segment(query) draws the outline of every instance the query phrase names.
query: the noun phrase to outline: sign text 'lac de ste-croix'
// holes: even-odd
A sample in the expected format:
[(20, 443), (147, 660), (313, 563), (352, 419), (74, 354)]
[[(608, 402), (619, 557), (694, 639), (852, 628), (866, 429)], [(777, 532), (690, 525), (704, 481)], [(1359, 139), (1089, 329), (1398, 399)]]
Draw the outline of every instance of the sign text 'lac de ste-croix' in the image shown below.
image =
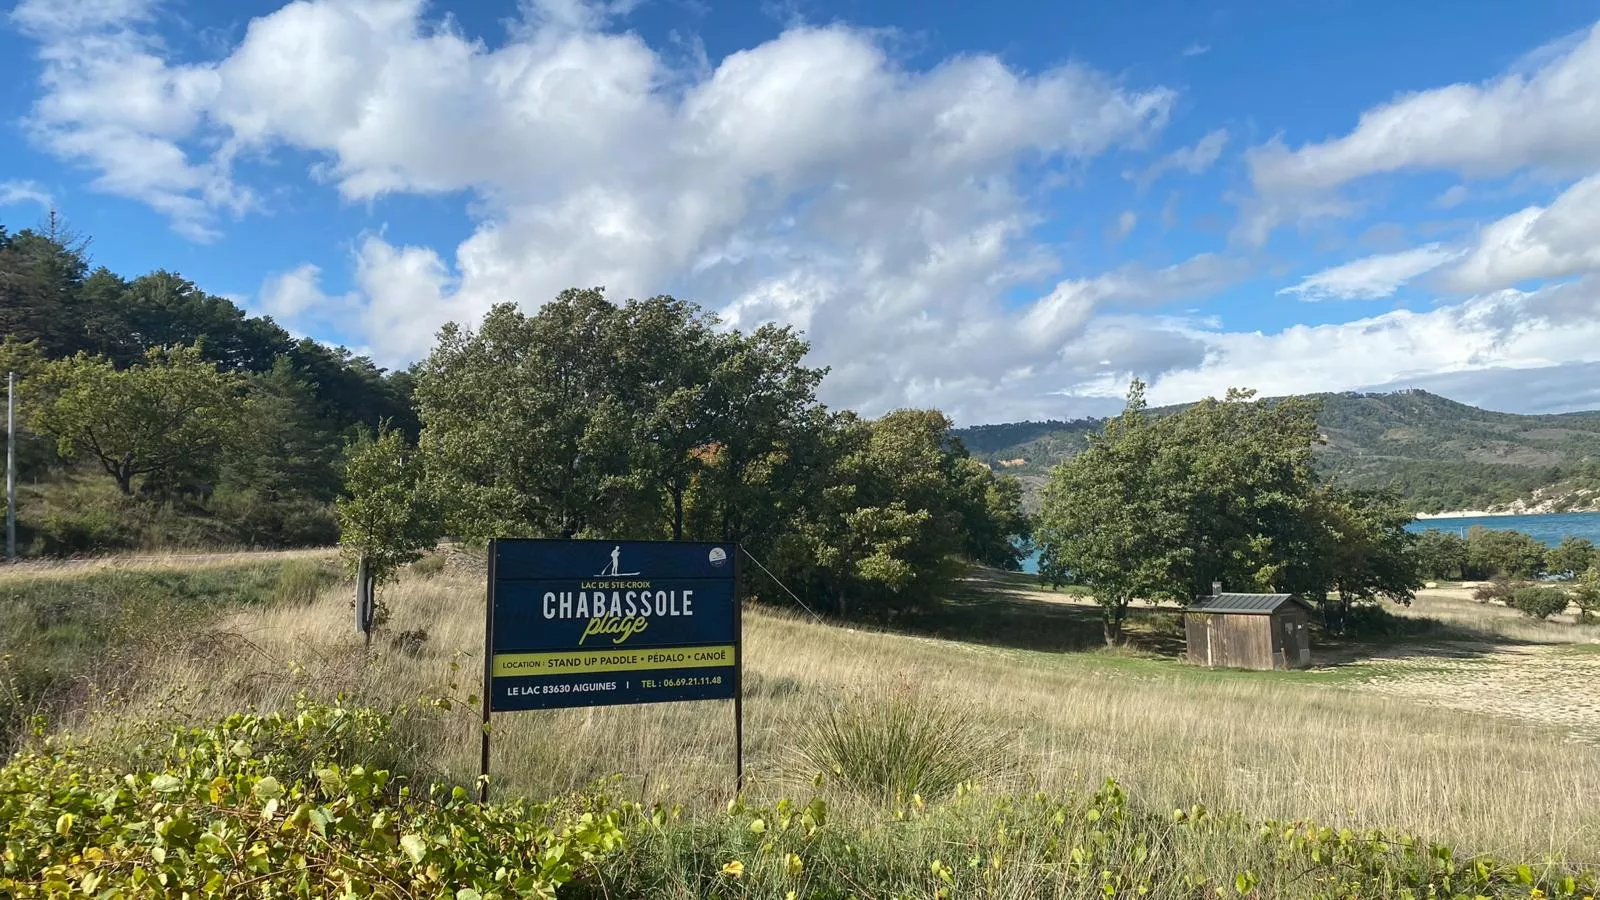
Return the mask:
[(498, 539), (490, 547), (488, 639), (489, 709), (501, 711), (736, 698), (738, 691), (739, 611), (736, 599), (736, 545), (684, 542)]

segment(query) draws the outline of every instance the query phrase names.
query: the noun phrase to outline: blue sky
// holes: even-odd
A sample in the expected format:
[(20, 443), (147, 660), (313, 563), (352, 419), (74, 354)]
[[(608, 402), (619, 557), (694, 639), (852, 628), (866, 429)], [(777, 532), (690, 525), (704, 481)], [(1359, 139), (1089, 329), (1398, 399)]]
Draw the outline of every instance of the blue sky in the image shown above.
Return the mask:
[(1183, 401), (1242, 385), (1270, 393), (1421, 386), (1495, 408), (1535, 412), (1600, 407), (1600, 36), (1596, 3), (1269, 3), (779, 2), (526, 0), (522, 2), (23, 0), (0, 29), (0, 224), (33, 225), (51, 203), (93, 239), (94, 260), (129, 276), (163, 266), (303, 332), (402, 366), (424, 355), (442, 321), (475, 321), (491, 303), (510, 300), (532, 309), (567, 285), (604, 285), (614, 298), (668, 292), (698, 301), (738, 328), (778, 320), (807, 330), (816, 362), (832, 367), (824, 398), (872, 414), (902, 405), (941, 406), (963, 424), (1111, 412), (1131, 376), (1148, 379), (1156, 402)]

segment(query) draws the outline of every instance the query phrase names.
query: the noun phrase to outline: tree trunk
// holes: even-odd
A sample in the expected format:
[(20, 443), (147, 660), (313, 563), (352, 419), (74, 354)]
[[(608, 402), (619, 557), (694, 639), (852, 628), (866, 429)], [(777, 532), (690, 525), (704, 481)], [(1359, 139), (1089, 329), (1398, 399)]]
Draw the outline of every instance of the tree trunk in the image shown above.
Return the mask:
[(684, 507), (684, 490), (681, 483), (675, 481), (671, 488), (673, 505), (673, 541), (683, 541)]
[(1103, 613), (1103, 628), (1105, 644), (1109, 647), (1115, 647), (1121, 642), (1123, 621), (1125, 614), (1125, 607), (1119, 606), (1114, 609), (1110, 608), (1105, 609)]
[(131, 475), (124, 474), (120, 472), (114, 474), (119, 489), (124, 496), (130, 496), (134, 493), (131, 484)]

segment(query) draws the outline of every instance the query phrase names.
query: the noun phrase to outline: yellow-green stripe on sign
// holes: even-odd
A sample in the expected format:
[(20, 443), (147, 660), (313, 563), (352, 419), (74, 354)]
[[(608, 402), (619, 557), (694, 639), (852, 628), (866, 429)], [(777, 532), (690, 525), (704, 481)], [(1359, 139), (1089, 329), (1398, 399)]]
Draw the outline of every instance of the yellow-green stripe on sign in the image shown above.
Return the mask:
[(508, 677), (576, 673), (588, 673), (734, 666), (735, 652), (733, 645), (721, 645), (663, 649), (495, 654), (493, 658), (494, 677)]

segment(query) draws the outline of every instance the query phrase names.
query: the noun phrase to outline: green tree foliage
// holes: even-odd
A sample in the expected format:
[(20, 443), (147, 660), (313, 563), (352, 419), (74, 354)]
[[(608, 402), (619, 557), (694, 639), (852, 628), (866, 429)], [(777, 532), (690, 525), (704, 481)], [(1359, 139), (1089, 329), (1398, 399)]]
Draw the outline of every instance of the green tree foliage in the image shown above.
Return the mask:
[(1323, 605), (1326, 618), (1342, 630), (1354, 605), (1358, 603), (1386, 600), (1410, 605), (1421, 582), (1417, 552), (1418, 537), (1405, 529), (1413, 516), (1397, 496), (1388, 492), (1329, 488), (1320, 489), (1313, 517), (1325, 527), (1322, 547), (1315, 552), (1324, 569), (1321, 579), (1330, 588)]
[(1102, 610), (1105, 642), (1119, 642), (1128, 604), (1134, 599), (1180, 596), (1196, 549), (1187, 543), (1190, 498), (1184, 493), (1172, 497), (1166, 490), (1185, 491), (1183, 480), (1173, 468), (1174, 458), (1163, 454), (1162, 436), (1155, 423), (1145, 414), (1144, 385), (1136, 380), (1130, 389), (1125, 411), (1090, 439), (1087, 450), (1053, 470), (1044, 498), (1038, 524), (1042, 576), (1057, 584), (1071, 582), (1089, 587)]
[(1572, 602), (1580, 609), (1579, 620), (1586, 623), (1594, 619), (1596, 611), (1600, 611), (1600, 564), (1597, 564), (1578, 576), (1572, 595)]
[(1208, 400), (1158, 418), (1144, 412), (1143, 386), (1135, 381), (1126, 412), (1090, 438), (1087, 450), (1056, 468), (1044, 493), (1038, 532), (1045, 576), (1059, 583), (1069, 581), (1089, 586), (1104, 609), (1106, 639), (1116, 641), (1128, 603), (1134, 598), (1190, 601), (1216, 580), (1235, 590), (1283, 590), (1322, 604), (1330, 621), (1341, 621), (1350, 604), (1381, 598), (1409, 601), (1418, 582), (1411, 538), (1403, 528), (1411, 517), (1393, 495), (1323, 486), (1317, 478), (1312, 449), (1319, 443), (1316, 402), (1300, 398), (1258, 402), (1249, 391), (1231, 390), (1223, 400)]
[(936, 411), (898, 411), (873, 422), (827, 411), (814, 397), (824, 371), (803, 365), (808, 346), (790, 329), (767, 326), (748, 334), (719, 328), (714, 316), (669, 296), (615, 305), (593, 290), (568, 290), (530, 316), (507, 304), (492, 309), (474, 332), (447, 325), (433, 354), (419, 367), (416, 387), (423, 456), (444, 498), (450, 532), (473, 541), (504, 535), (735, 540), (767, 563), (784, 587), (763, 580), (762, 595), (782, 598), (791, 589), (805, 602), (847, 614), (866, 614), (929, 597), (956, 573), (960, 557), (1016, 568), (1018, 539), (1028, 531), (1015, 481), (996, 477), (949, 437), (951, 422)]
[(1529, 578), (1546, 570), (1548, 548), (1536, 539), (1520, 532), (1491, 529), (1475, 526), (1469, 530), (1467, 538), (1469, 574), (1475, 578), (1502, 576), (1513, 578)]
[[(360, 428), (372, 429), (385, 420), (414, 439), (419, 426), (411, 406), (412, 377), (406, 372), (386, 373), (364, 357), (308, 339), (296, 340), (269, 318), (248, 316), (228, 299), (208, 294), (177, 273), (162, 269), (130, 279), (89, 262), (87, 242), (53, 215), (42, 228), (10, 232), (0, 226), (0, 330), (10, 345), (31, 347), (37, 364), (86, 352), (117, 371), (143, 366), (149, 350), (176, 345), (190, 347), (222, 371), (247, 377), (251, 411), (240, 438), (215, 458), (176, 478), (146, 476), (142, 482), (159, 501), (203, 481), (203, 494), (187, 494), (181, 504), (160, 507), (104, 502), (81, 482), (83, 470), (102, 466), (87, 453), (65, 461), (56, 456), (55, 443), (31, 432), (26, 406), (18, 462), (28, 486), (38, 486), (37, 499), (25, 503), (19, 525), (41, 550), (57, 525), (75, 532), (81, 526), (122, 536), (99, 549), (160, 543), (172, 530), (152, 524), (158, 518), (203, 541), (273, 545), (326, 541), (333, 521), (331, 501), (338, 488), (337, 449)], [(6, 352), (11, 368), (28, 373), (16, 353)], [(211, 490), (216, 497), (196, 503)]]
[(1533, 618), (1542, 620), (1565, 611), (1570, 602), (1566, 592), (1559, 588), (1531, 585), (1514, 590), (1508, 604), (1514, 608)]
[(1426, 579), (1448, 580), (1464, 578), (1469, 568), (1469, 552), (1466, 540), (1459, 535), (1436, 529), (1428, 529), (1421, 532), (1418, 536), (1415, 548), (1419, 574)]
[(1548, 551), (1546, 560), (1547, 570), (1554, 574), (1579, 575), (1588, 571), (1600, 558), (1593, 543), (1586, 539), (1568, 536), (1556, 547)]
[(375, 439), (364, 434), (348, 449), (344, 470), (344, 490), (336, 505), (340, 528), (340, 546), (347, 562), (358, 574), (358, 602), (371, 604), (360, 618), (364, 631), (383, 623), (383, 608), (376, 598), (376, 588), (393, 577), (400, 567), (421, 557), (421, 552), (437, 544), (441, 517), (424, 476), (422, 461), (402, 433), (381, 425)]
[(82, 353), (45, 364), (25, 384), (29, 427), (54, 438), (63, 457), (88, 456), (112, 477), (124, 496), (132, 493), (136, 476), (167, 490), (189, 480), (211, 478), (225, 448), (238, 440), (242, 417), (243, 379), (203, 359), (197, 348), (178, 346), (147, 351), (142, 363), (119, 371), (107, 360)]

